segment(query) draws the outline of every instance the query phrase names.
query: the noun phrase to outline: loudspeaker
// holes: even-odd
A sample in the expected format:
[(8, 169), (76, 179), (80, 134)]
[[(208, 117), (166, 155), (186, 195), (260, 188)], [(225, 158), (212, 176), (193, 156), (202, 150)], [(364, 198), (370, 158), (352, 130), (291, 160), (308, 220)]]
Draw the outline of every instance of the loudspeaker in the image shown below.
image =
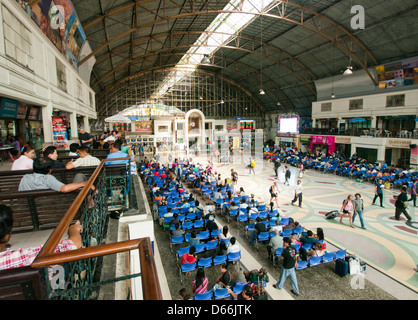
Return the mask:
[(418, 146), (415, 144), (411, 144), (410, 147), (412, 149), (414, 149)]

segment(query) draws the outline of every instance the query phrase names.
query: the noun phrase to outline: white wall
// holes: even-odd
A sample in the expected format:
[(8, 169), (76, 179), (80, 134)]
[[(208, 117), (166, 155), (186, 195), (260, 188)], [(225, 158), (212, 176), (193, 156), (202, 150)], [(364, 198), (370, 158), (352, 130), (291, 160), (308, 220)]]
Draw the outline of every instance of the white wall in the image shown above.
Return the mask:
[[(333, 99), (317, 102), (312, 103), (312, 119), (319, 119), (342, 118), (367, 117), (392, 116), (405, 115), (418, 115), (418, 89), (412, 90), (397, 91), (383, 90), (378, 94), (360, 96), (351, 98)], [(400, 95), (405, 93), (405, 106), (399, 107), (386, 107), (386, 102), (387, 96)], [(349, 110), (349, 101), (355, 99), (363, 99), (363, 110)], [(330, 112), (321, 112), (321, 103), (332, 102), (332, 108)]]
[[(41, 106), (42, 110), (44, 125), (44, 134), (46, 143), (52, 142), (52, 127), (51, 123), (52, 110), (56, 109), (79, 115), (93, 119), (97, 118), (95, 107), (95, 93), (65, 58), (17, 3), (15, 0), (0, 0), (0, 92), (0, 96), (7, 97), (27, 104)], [(7, 8), (22, 25), (29, 30), (32, 47), (33, 67), (29, 66), (29, 68), (19, 63), (6, 54), (4, 43), (3, 17), (2, 10), (3, 6)], [(67, 83), (67, 93), (57, 87), (56, 58), (60, 60), (66, 67)], [(77, 79), (82, 82), (83, 92), (81, 99), (77, 99)], [(92, 93), (92, 102), (90, 104), (89, 93)]]

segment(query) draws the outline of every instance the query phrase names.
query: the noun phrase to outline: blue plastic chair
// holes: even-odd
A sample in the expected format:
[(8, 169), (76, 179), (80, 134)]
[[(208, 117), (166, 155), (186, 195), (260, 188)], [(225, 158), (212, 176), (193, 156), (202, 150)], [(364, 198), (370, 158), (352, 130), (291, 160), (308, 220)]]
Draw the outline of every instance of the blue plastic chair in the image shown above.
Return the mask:
[(308, 266), (308, 261), (299, 261), (297, 262), (298, 264), (297, 270), (301, 270), (307, 268)]
[(211, 266), (212, 264), (212, 258), (210, 257), (208, 258), (202, 258), (198, 260), (197, 268), (198, 267), (207, 268)]
[(333, 252), (328, 252), (323, 255), (325, 256), (322, 256), (322, 263), (326, 263), (331, 262), (335, 259), (335, 253)]
[(197, 254), (205, 251), (206, 244), (205, 243), (202, 243), (194, 245), (196, 249), (196, 252), (195, 253)]
[(312, 248), (312, 244), (306, 243), (307, 244), (303, 244), (302, 247), (303, 248), (307, 251), (308, 251)]
[(205, 248), (207, 251), (216, 249), (217, 245), (218, 245), (217, 242), (218, 241), (209, 241), (205, 244)]
[(202, 220), (195, 220), (193, 224), (193, 228), (203, 228), (204, 226), (204, 221)]
[(285, 229), (281, 232), (281, 236), (284, 237), (288, 237), (292, 235), (293, 234), (293, 230), (291, 229)]
[(219, 229), (215, 229), (217, 230), (212, 230), (210, 233), (210, 237), (213, 238), (217, 237), (221, 232)]
[(194, 298), (194, 300), (212, 300), (213, 296), (213, 289), (205, 293), (197, 293)]
[(223, 255), (219, 256), (215, 256), (213, 259), (213, 264), (214, 266), (222, 264), (227, 262), (227, 255)]
[(193, 228), (193, 222), (191, 221), (186, 221), (188, 222), (184, 222), (182, 226), (183, 231), (184, 230), (188, 230)]
[(303, 232), (304, 228), (302, 227), (296, 227), (293, 231), (294, 234), (301, 234)]
[(202, 242), (202, 240), (206, 240), (209, 239), (210, 233), (208, 230), (206, 231), (201, 231), (198, 235), (199, 238)]
[(322, 260), (322, 257), (311, 257), (308, 262), (309, 262), (309, 266), (311, 267), (321, 264)]
[(280, 220), (280, 225), (281, 225), (285, 226), (289, 224), (289, 218), (287, 217), (285, 217)]
[(182, 276), (183, 273), (190, 272), (196, 270), (197, 263), (195, 262), (191, 263), (183, 263), (183, 264), (180, 269), (180, 277), (181, 283), (183, 283)]
[(345, 259), (346, 255), (346, 249), (344, 250), (339, 250), (335, 252), (335, 259)]
[(216, 289), (214, 293), (214, 298), (215, 300), (224, 299), (230, 297), (230, 294), (228, 293), (228, 289), (224, 288), (218, 288), (220, 289)]
[(180, 244), (184, 242), (184, 236), (182, 235), (180, 236), (173, 236), (171, 239), (171, 245), (175, 245)]
[(232, 209), (229, 211), (228, 218), (228, 223), (230, 219), (232, 217), (236, 217), (238, 214), (238, 209)]
[(176, 251), (177, 257), (178, 259), (182, 257), (184, 253), (185, 254), (188, 254), (190, 249), (190, 246), (185, 247), (181, 248)]
[(237, 282), (233, 288), (233, 292), (238, 295), (239, 294), (241, 293), (243, 289), (249, 282), (243, 283), (245, 282)]
[(238, 252), (232, 252), (227, 255), (227, 259), (229, 263), (230, 262), (237, 261), (241, 259), (241, 253), (240, 251)]

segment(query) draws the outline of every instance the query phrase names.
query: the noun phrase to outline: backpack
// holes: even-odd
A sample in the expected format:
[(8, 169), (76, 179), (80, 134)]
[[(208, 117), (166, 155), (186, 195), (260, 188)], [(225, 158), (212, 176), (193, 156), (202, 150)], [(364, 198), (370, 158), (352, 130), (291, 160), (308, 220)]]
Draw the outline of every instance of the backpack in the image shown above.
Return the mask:
[(273, 193), (273, 187), (272, 185), (269, 189), (269, 192), (272, 193)]
[(253, 167), (255, 167), (255, 161), (253, 160), (251, 160), (250, 166)]

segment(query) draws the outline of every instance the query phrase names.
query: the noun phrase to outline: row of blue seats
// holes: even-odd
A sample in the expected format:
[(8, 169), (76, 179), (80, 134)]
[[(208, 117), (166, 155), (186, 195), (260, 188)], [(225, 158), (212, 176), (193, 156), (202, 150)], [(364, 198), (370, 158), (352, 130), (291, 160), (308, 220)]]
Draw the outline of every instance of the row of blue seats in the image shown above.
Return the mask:
[[(304, 231), (304, 227), (300, 226), (297, 227), (293, 229), (283, 229), (279, 234), (279, 236), (284, 237), (289, 237), (293, 235), (301, 235)], [(263, 232), (258, 235), (257, 240), (261, 242), (261, 241), (265, 241), (270, 240), (270, 238), (275, 236), (274, 231), (269, 231), (267, 232)], [(255, 225), (254, 223), (250, 223), (249, 225), (245, 227), (245, 231), (247, 232), (251, 232), (255, 230)], [(275, 221), (263, 221), (260, 223), (265, 223), (267, 227), (271, 227), (276, 226)]]
[[(206, 231), (201, 231), (197, 234), (196, 235), (200, 241), (203, 241), (212, 239), (216, 237), (220, 234), (221, 230), (212, 230), (214, 231), (204, 230)], [(191, 233), (186, 233), (186, 234), (179, 236), (172, 236), (171, 239), (171, 246), (189, 242), (191, 237)], [(207, 241), (210, 242), (212, 241)]]
[(301, 270), (309, 267), (313, 267), (324, 263), (328, 263), (339, 259), (345, 259), (346, 255), (346, 250), (337, 250), (339, 251), (329, 252), (325, 253), (324, 255), (320, 257), (316, 257), (314, 256), (305, 261), (304, 260), (298, 261), (298, 265), (297, 270)]
[[(230, 298), (232, 296), (228, 293), (228, 289), (224, 288), (223, 288), (215, 290), (211, 289), (211, 290), (205, 293), (200, 293), (196, 294), (194, 300), (218, 300)], [(231, 290), (237, 295), (239, 295), (247, 284), (249, 284), (249, 282), (243, 283), (245, 282), (237, 282), (233, 288)], [(265, 281), (264, 284), (265, 286)], [(232, 298), (235, 300), (233, 297)]]
[[(218, 255), (214, 257), (202, 258), (198, 259), (196, 262), (190, 263), (183, 263), (181, 266), (180, 270), (180, 274), (181, 282), (183, 282), (182, 279), (182, 275), (183, 273), (195, 271), (198, 268), (208, 268), (214, 266), (220, 265), (226, 263), (230, 263), (241, 260), (241, 252), (231, 252), (231, 253), (223, 255)], [(212, 241), (215, 242), (216, 244), (216, 241)]]

